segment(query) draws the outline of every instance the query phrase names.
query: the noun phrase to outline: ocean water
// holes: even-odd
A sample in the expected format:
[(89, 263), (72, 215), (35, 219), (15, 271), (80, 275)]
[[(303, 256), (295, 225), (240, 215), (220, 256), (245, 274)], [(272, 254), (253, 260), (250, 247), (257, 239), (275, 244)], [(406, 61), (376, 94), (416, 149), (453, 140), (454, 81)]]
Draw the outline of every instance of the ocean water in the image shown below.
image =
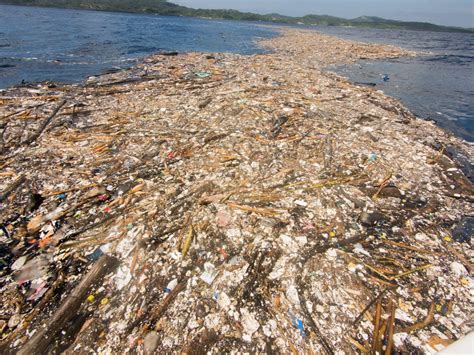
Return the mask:
[(352, 82), (358, 82), (375, 84), (375, 88), (383, 91), (389, 95), (398, 98), (413, 112), (421, 117), (434, 120), (438, 125), (470, 142), (474, 142), (474, 34), (426, 32), (399, 30), (363, 29), (354, 28), (318, 27), (321, 32), (352, 40), (374, 43), (380, 43), (391, 44), (425, 53), (424, 55), (414, 58), (400, 58), (389, 60), (361, 61), (354, 65), (337, 66), (328, 69), (349, 78)]
[[(90, 75), (99, 74), (110, 69), (130, 67), (144, 56), (158, 51), (179, 51), (228, 52), (251, 54), (266, 51), (255, 44), (255, 40), (275, 36), (277, 32), (256, 23), (147, 15), (0, 5), (0, 89), (28, 82), (46, 81), (77, 82)], [(309, 27), (325, 33), (357, 41), (386, 43), (429, 53), (425, 56), (376, 61), (362, 61), (354, 65), (328, 68), (345, 76), (355, 82), (369, 82), (390, 95), (398, 98), (418, 116), (435, 120), (440, 126), (469, 141), (474, 143), (474, 34), (463, 34), (329, 27)], [(383, 80), (384, 75), (390, 78), (387, 82)]]
[(153, 15), (60, 9), (16, 6), (0, 5), (0, 89), (28, 82), (46, 81), (77, 82), (90, 75), (98, 74), (109, 69), (129, 67), (142, 57), (160, 51), (174, 51), (233, 52), (245, 55), (264, 51), (254, 43), (256, 39), (271, 37), (277, 35), (275, 31), (247, 22), (207, 20), (193, 18), (157, 16)]

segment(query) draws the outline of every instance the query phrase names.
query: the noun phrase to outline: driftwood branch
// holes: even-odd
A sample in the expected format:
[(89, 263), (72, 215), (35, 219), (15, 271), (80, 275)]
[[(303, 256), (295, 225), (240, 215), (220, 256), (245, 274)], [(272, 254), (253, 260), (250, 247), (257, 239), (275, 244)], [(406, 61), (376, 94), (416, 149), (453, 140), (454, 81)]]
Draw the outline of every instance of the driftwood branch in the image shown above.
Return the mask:
[(56, 107), (48, 118), (44, 120), (37, 132), (33, 134), (30, 138), (26, 140), (25, 144), (30, 144), (37, 140), (41, 135), (52, 120), (63, 106), (66, 104), (66, 100), (62, 100)]
[(174, 300), (179, 294), (179, 293), (185, 289), (187, 284), (187, 280), (183, 280), (167, 295), (163, 301), (156, 306), (155, 307), (151, 312), (151, 318), (154, 320), (159, 320), (163, 315)]
[(21, 175), (10, 185), (6, 188), (5, 189), (4, 191), (0, 192), (0, 202), (1, 202), (7, 198), (10, 194), (11, 193), (24, 183), (26, 179), (25, 176), (26, 175)]
[(402, 329), (402, 332), (406, 333), (410, 333), (418, 330), (428, 326), (434, 319), (435, 311), (435, 307), (436, 303), (434, 302), (433, 302), (430, 307), (427, 317), (422, 321), (415, 324), (406, 328)]
[[(328, 355), (333, 355), (335, 352), (330, 344), (323, 335), (316, 323), (312, 317), (306, 305), (306, 299), (303, 292), (299, 293), (299, 295), (301, 298), (301, 306), (302, 310), (308, 321), (311, 328), (312, 328), (315, 335), (318, 341), (322, 347), (321, 353)], [(302, 280), (299, 277), (298, 284)]]
[(355, 326), (362, 318), (367, 311), (377, 302), (382, 298), (387, 291), (391, 289), (390, 287), (384, 289), (374, 298), (367, 305), (353, 322), (352, 324)]
[(119, 263), (117, 258), (106, 255), (102, 255), (92, 268), (76, 287), (71, 294), (59, 308), (50, 319), (45, 327), (41, 327), (37, 332), (23, 347), (18, 353), (22, 355), (39, 354), (44, 353), (54, 338), (61, 330), (65, 324), (76, 316), (77, 311), (93, 285), (100, 281), (104, 276), (115, 269)]

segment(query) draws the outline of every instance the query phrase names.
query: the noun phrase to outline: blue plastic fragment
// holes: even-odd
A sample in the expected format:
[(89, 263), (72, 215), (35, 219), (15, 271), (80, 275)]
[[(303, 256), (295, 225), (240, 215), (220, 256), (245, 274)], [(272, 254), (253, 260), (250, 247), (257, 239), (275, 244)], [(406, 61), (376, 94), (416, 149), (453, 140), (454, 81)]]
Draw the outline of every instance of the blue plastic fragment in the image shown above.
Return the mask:
[(291, 316), (293, 326), (297, 328), (300, 332), (301, 336), (304, 337), (306, 336), (304, 325), (302, 320), (298, 318), (290, 312), (290, 318)]
[(95, 261), (100, 258), (99, 257), (103, 255), (103, 253), (100, 247), (99, 247), (95, 249), (94, 252), (88, 255), (87, 256), (88, 259), (92, 261)]
[(388, 74), (384, 74), (382, 78), (384, 82), (388, 82), (390, 80), (390, 76)]
[(62, 194), (64, 193), (60, 194), (57, 196), (58, 199), (62, 201), (66, 199), (66, 194)]
[(298, 319), (297, 320), (297, 328), (299, 329), (300, 333), (303, 336), (301, 337), (305, 337), (306, 336), (304, 326), (302, 320)]
[(372, 162), (376, 161), (377, 157), (377, 154), (373, 153), (370, 153), (368, 157), (368, 159), (371, 163)]

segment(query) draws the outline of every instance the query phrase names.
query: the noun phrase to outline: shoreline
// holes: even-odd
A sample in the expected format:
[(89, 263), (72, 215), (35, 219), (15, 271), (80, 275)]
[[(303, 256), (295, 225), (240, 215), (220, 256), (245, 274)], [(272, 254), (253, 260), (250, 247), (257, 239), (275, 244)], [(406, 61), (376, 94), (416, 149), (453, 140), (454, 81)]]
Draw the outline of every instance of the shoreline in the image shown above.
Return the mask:
[[(25, 336), (25, 331), (41, 328), (103, 253), (118, 259), (121, 266), (103, 277), (73, 313), (90, 314), (83, 326), (74, 321), (67, 336), (47, 334), (62, 341), (48, 349), (91, 349), (97, 351), (243, 351), (354, 352), (363, 349), (434, 352), (468, 333), (473, 309), (469, 296), (472, 288), (470, 238), (460, 229), (473, 214), (474, 187), (444, 151), (452, 146), (472, 160), (474, 147), (409, 112), (399, 101), (371, 88), (353, 85), (346, 79), (323, 70), (328, 65), (353, 63), (362, 58), (375, 59), (414, 55), (412, 51), (385, 45), (357, 43), (307, 30), (282, 28), (280, 36), (258, 42), (273, 52), (253, 55), (210, 53), (187, 53), (174, 56), (152, 55), (131, 69), (89, 78), (84, 85), (53, 85), (34, 88), (17, 87), (0, 92), (1, 170), (0, 174), (2, 242), (6, 266), (0, 294), (7, 301), (2, 308), (2, 349), (18, 350), (36, 338)], [(31, 284), (18, 284), (26, 280), (37, 280)]]

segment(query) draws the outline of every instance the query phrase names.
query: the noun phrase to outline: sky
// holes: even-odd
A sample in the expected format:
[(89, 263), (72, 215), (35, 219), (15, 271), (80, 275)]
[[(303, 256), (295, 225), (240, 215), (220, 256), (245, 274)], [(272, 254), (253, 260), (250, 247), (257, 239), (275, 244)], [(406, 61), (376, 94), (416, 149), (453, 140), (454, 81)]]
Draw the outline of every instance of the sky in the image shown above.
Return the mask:
[(353, 18), (364, 15), (371, 16), (377, 16), (396, 20), (429, 22), (442, 25), (469, 27), (474, 27), (474, 0), (289, 0), (171, 0), (170, 1), (178, 4), (195, 8), (233, 9), (264, 14), (271, 13), (279, 13), (283, 15), (298, 16), (309, 14), (329, 15), (347, 18)]

